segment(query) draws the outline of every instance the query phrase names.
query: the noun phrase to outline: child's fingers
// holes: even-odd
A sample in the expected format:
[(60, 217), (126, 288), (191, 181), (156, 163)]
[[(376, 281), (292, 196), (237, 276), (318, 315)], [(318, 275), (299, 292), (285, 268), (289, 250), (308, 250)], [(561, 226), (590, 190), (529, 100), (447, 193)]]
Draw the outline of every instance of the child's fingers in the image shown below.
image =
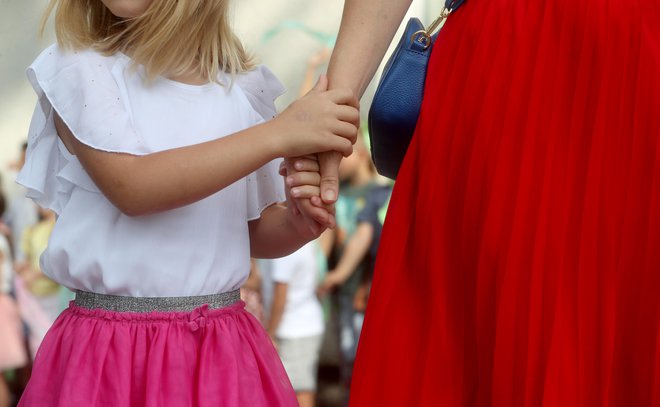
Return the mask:
[(359, 109), (359, 100), (354, 94), (352, 90), (346, 88), (344, 89), (335, 89), (327, 91), (326, 94), (333, 103), (340, 105), (346, 105), (351, 106), (356, 109)]
[(302, 207), (306, 209), (300, 209), (306, 211), (306, 214), (315, 221), (324, 226), (330, 228), (335, 228), (335, 220), (334, 215), (329, 214), (325, 209), (321, 208), (315, 207), (311, 205)]
[(326, 227), (333, 228), (336, 226), (336, 220), (334, 214), (334, 208), (330, 211), (323, 207), (318, 207), (313, 205), (309, 199), (296, 199), (295, 201), (298, 208), (300, 208), (302, 215), (308, 219), (311, 219), (316, 222)]
[(320, 172), (299, 172), (288, 175), (286, 178), (286, 182), (289, 187), (299, 187), (308, 185), (313, 186), (320, 186)]
[(359, 111), (352, 107), (343, 105), (338, 105), (336, 108), (336, 114), (338, 119), (342, 121), (350, 123), (354, 125), (359, 128), (360, 124), (360, 116)]
[[(347, 157), (351, 155), (353, 151), (353, 142), (349, 138), (334, 134), (330, 130), (327, 135), (322, 135), (317, 138), (317, 143), (314, 149), (326, 153), (337, 152), (340, 156)], [(323, 174), (322, 167), (324, 166), (321, 163), (321, 173)]]
[(335, 215), (336, 211), (335, 205), (333, 204), (328, 204), (324, 203), (320, 196), (314, 196), (310, 198), (310, 201), (314, 207), (324, 208), (329, 214)]
[(286, 176), (287, 174), (287, 165), (286, 160), (284, 160), (280, 163), (279, 170), (279, 175), (282, 176)]
[(325, 151), (330, 152), (334, 151), (338, 152), (345, 157), (347, 157), (351, 155), (353, 151), (353, 146), (354, 142), (350, 139), (342, 136), (335, 136), (330, 140), (328, 142), (328, 147)]
[(307, 184), (294, 187), (290, 189), (290, 193), (293, 198), (298, 199), (309, 199), (313, 197), (318, 197), (320, 193), (320, 188), (317, 181), (317, 185), (309, 185)]
[(330, 229), (335, 229), (336, 225), (336, 218), (334, 214), (329, 214), (328, 216), (328, 220), (327, 227)]
[(300, 171), (319, 172), (320, 170), (320, 166), (317, 159), (310, 159), (306, 157), (298, 158), (293, 159), (294, 163), (293, 166), (296, 171)]
[(357, 140), (357, 136), (358, 128), (353, 124), (348, 122), (342, 121), (337, 121), (334, 126), (333, 133), (343, 137), (351, 141), (353, 145)]
[[(334, 204), (325, 204), (320, 197), (320, 188), (316, 187), (312, 187), (302, 192), (306, 196), (302, 198), (296, 198), (294, 195), (294, 200), (296, 203), (296, 207), (300, 209), (302, 215), (306, 218), (310, 218), (319, 223), (329, 228), (334, 229), (336, 222), (335, 214), (336, 212)], [(306, 197), (311, 193), (312, 197)]]

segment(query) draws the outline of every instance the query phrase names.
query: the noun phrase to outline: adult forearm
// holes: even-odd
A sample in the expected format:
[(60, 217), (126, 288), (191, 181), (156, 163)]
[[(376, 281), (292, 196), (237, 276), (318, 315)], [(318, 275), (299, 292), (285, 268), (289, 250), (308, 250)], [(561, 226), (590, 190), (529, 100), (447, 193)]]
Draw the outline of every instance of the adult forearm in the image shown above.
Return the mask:
[[(333, 51), (328, 69), (329, 88), (350, 88), (357, 97), (361, 97), (372, 78), (386, 51), (412, 0), (345, 0), (344, 12), (336, 46)], [(336, 202), (338, 195), (338, 169), (341, 157), (338, 153), (334, 152), (319, 153), (319, 161), (321, 168), (321, 196), (324, 202), (329, 204)]]
[(346, 0), (337, 42), (329, 64), (328, 73), (330, 88), (351, 88), (358, 97), (362, 95), (371, 80), (383, 57), (412, 0)]

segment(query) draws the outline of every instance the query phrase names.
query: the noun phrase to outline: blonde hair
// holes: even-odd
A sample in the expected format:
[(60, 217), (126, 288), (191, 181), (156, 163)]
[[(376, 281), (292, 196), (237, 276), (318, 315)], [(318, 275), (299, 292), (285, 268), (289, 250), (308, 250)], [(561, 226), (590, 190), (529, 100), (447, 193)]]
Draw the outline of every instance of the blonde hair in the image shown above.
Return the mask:
[(217, 81), (219, 72), (226, 72), (232, 75), (250, 70), (254, 65), (252, 58), (246, 51), (232, 30), (229, 23), (229, 0), (153, 0), (145, 12), (138, 17), (125, 19), (114, 16), (100, 0), (51, 0), (42, 21), (41, 31), (55, 8), (55, 27), (58, 43), (61, 47), (75, 50), (91, 48), (109, 56), (119, 51), (130, 54), (136, 65), (144, 65), (148, 80), (160, 75), (173, 76), (194, 72), (198, 72), (210, 81)]

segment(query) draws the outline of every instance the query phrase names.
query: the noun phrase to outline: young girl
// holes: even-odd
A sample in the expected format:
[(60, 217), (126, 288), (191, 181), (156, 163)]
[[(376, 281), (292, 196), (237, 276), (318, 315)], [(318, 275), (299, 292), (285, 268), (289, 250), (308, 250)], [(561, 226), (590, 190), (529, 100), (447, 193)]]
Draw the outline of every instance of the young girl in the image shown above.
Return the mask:
[[(18, 179), (37, 203), (58, 213), (58, 220), (42, 258), (43, 272), (59, 283), (76, 290), (76, 298), (48, 333), (37, 355), (32, 378), (21, 401), (21, 406), (130, 406), (295, 406), (295, 395), (267, 334), (243, 308), (238, 289), (248, 276), (250, 257), (278, 257), (296, 250), (334, 222), (331, 213), (323, 208), (314, 208), (312, 225), (281, 202), (284, 198), (276, 157), (302, 156), (319, 151), (337, 151), (350, 155), (357, 131), (357, 102), (349, 90), (326, 91), (326, 79), (275, 119), (273, 101), (282, 91), (281, 85), (266, 68), (254, 68), (227, 24), (227, 0), (96, 1), (52, 0), (49, 10), (57, 8), (55, 21), (59, 44), (44, 51), (27, 71), (39, 98), (30, 130), (27, 162)], [(316, 162), (301, 159), (302, 169), (318, 170)], [(317, 176), (307, 183), (318, 184)]]

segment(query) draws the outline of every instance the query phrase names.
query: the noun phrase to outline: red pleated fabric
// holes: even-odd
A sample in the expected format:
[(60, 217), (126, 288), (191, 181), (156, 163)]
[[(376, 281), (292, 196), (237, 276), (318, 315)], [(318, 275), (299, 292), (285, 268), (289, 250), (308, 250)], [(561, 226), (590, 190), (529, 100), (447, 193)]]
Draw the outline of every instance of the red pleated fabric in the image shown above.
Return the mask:
[(397, 181), (385, 226), (351, 388), (351, 406), (660, 406), (660, 0), (469, 0), (447, 21), (432, 54), (420, 122)]

